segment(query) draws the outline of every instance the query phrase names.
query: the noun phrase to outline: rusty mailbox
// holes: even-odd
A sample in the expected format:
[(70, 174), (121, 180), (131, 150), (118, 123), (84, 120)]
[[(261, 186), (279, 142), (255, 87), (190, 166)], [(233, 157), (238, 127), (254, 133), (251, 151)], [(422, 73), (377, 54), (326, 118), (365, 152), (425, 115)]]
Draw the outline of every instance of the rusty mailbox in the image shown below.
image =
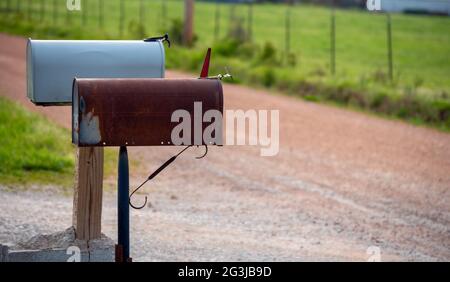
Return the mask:
[[(73, 87), (73, 122), (72, 139), (73, 143), (79, 146), (161, 146), (174, 145), (171, 139), (172, 130), (178, 123), (172, 121), (172, 114), (177, 110), (183, 110), (189, 113), (191, 125), (190, 140), (185, 145), (222, 145), (221, 132), (212, 132), (218, 135), (214, 144), (203, 141), (203, 131), (210, 124), (203, 121), (203, 114), (211, 110), (217, 110), (222, 116), (223, 108), (223, 97), (221, 81), (217, 79), (75, 79)], [(202, 123), (196, 126), (195, 122), (196, 118)]]
[[(221, 80), (224, 76), (208, 77), (209, 62), (211, 50), (208, 49), (200, 78), (186, 79), (134, 78), (74, 78), (72, 92), (72, 142), (78, 146), (119, 146), (118, 177), (118, 243), (116, 247), (116, 261), (130, 261), (129, 243), (129, 206), (138, 209), (145, 207), (147, 202), (147, 195), (144, 203), (139, 206), (132, 205), (131, 196), (147, 182), (151, 180), (175, 160), (180, 154), (193, 145), (201, 145), (205, 147), (205, 154), (201, 158), (206, 156), (208, 145), (222, 145), (222, 139), (223, 93)], [(129, 194), (129, 175), (127, 146), (171, 146), (173, 145), (185, 145), (185, 148), (168, 160), (157, 169), (140, 185)], [(175, 127), (184, 122), (186, 117), (189, 136), (180, 143), (175, 144), (172, 138)], [(204, 134), (210, 127), (214, 127), (209, 132), (213, 138), (205, 141)], [(181, 111), (184, 116), (182, 123), (180, 117), (174, 118), (176, 111)]]
[(143, 40), (28, 40), (27, 49), (27, 96), (34, 103), (38, 105), (49, 105), (70, 104), (72, 100), (72, 82), (75, 77), (84, 78), (164, 78), (165, 55), (162, 41), (168, 36), (151, 38)]

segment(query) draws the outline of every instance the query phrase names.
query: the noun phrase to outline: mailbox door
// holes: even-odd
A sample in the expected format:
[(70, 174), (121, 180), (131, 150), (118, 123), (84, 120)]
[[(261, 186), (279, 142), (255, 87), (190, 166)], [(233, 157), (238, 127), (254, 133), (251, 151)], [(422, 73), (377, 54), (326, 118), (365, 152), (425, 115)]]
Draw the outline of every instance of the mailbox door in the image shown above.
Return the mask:
[[(212, 109), (217, 113), (223, 114), (223, 95), (221, 81), (214, 79), (75, 79), (73, 90), (73, 143), (79, 146), (168, 146), (172, 145), (171, 138), (172, 129), (179, 123), (171, 122), (172, 113), (176, 110), (183, 110), (190, 114), (191, 132), (190, 144), (200, 145), (205, 144), (202, 137), (200, 141), (195, 138), (195, 134), (202, 134), (206, 127), (216, 120), (203, 123), (203, 114)], [(194, 132), (195, 128), (195, 115), (201, 119), (200, 132)], [(216, 145), (222, 145), (222, 127), (220, 127), (217, 140)], [(201, 102), (201, 109), (197, 108), (193, 107), (195, 102)]]
[(160, 78), (164, 77), (165, 63), (164, 45), (160, 42), (128, 41), (99, 40), (101, 41), (77, 40), (33, 40), (29, 39), (27, 47), (27, 95), (33, 103), (40, 105), (70, 104), (72, 100), (72, 82), (75, 77), (80, 78)]

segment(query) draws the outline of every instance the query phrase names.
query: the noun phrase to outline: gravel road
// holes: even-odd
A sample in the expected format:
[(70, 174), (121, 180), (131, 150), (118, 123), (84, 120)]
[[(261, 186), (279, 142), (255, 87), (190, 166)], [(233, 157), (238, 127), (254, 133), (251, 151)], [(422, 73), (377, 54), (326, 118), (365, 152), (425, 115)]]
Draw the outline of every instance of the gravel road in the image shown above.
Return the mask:
[[(201, 160), (194, 160), (195, 150), (188, 151), (144, 189), (151, 202), (146, 209), (132, 212), (131, 221), (132, 255), (135, 260), (165, 261), (170, 260), (215, 261), (219, 260), (284, 261), (324, 260), (341, 261), (366, 261), (369, 256), (367, 249), (371, 246), (380, 247), (382, 261), (450, 261), (450, 135), (433, 130), (343, 109), (303, 101), (272, 92), (233, 85), (224, 85), (225, 107), (229, 109), (280, 109), (280, 153), (274, 157), (260, 157), (258, 148), (247, 146), (229, 146), (211, 149), (207, 157)], [(0, 242), (10, 242), (42, 232), (62, 231), (71, 224), (71, 195), (61, 194), (56, 187), (31, 187), (24, 191), (0, 187)], [(70, 127), (70, 107), (36, 107), (27, 100), (25, 92), (25, 39), (0, 33), (0, 94), (20, 102), (33, 111), (39, 112), (65, 127)], [(129, 153), (132, 185), (136, 185), (178, 149), (133, 147)], [(107, 192), (104, 199), (103, 232), (112, 238), (116, 239), (116, 221), (115, 192)], [(167, 77), (188, 77), (192, 75), (167, 70)], [(105, 180), (113, 183), (115, 175)], [(138, 195), (136, 201), (142, 201), (143, 195)]]

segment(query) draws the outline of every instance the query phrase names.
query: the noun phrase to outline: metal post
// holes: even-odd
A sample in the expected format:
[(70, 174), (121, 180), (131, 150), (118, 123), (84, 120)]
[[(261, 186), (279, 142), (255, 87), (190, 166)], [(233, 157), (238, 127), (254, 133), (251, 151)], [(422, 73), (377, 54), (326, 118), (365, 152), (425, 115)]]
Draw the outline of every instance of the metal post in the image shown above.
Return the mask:
[(335, 62), (336, 64), (335, 57), (335, 38), (336, 40), (335, 31), (335, 2), (334, 0), (332, 1), (331, 14), (331, 21), (330, 40), (330, 66), (332, 75), (335, 75)]
[(127, 149), (125, 146), (121, 146), (119, 151), (118, 172), (118, 249), (120, 249), (121, 255), (118, 256), (116, 252), (116, 259), (122, 262), (126, 262), (130, 261), (129, 228), (129, 171)]
[(64, 9), (66, 12), (66, 21), (69, 25), (71, 22), (71, 13), (68, 9)]
[(31, 19), (32, 5), (31, 0), (28, 0), (28, 4), (27, 15), (27, 20), (30, 21)]
[(160, 0), (162, 1), (161, 4), (161, 20), (160, 27), (164, 30), (166, 29), (167, 13), (167, 5), (166, 0)]
[(291, 11), (291, 8), (288, 3), (287, 5), (285, 18), (286, 16), (285, 23), (285, 56), (286, 62), (290, 52), (290, 38), (291, 14), (290, 9)]
[(216, 4), (215, 19), (215, 25), (214, 40), (217, 41), (218, 41), (220, 34), (220, 5), (218, 0), (216, 0)]
[(87, 4), (87, 0), (84, 0), (83, 6), (82, 9), (82, 25), (85, 26), (87, 21), (87, 9), (88, 11)]
[(124, 12), (125, 14), (124, 0), (120, 0), (119, 6), (120, 4), (119, 11), (120, 9), (119, 21), (120, 19), (119, 27), (119, 31), (120, 37), (123, 37), (124, 27), (124, 16), (125, 18)]
[(103, 0), (99, 0), (99, 27), (102, 28), (103, 28), (104, 22), (104, 4)]
[(387, 37), (388, 61), (388, 70), (389, 76), (391, 83), (393, 80), (393, 63), (392, 44), (392, 39), (391, 20), (390, 13), (387, 13)]
[(235, 4), (231, 3), (230, 5), (229, 14), (229, 28), (231, 31), (233, 24), (233, 23), (235, 19)]
[(248, 5), (248, 9), (247, 30), (247, 35), (248, 41), (250, 41), (252, 40), (252, 36), (253, 18), (253, 7), (252, 2), (249, 2)]
[(45, 16), (45, 5), (44, 0), (41, 0), (40, 3), (40, 21), (44, 21), (43, 20)]
[(57, 10), (57, 1), (59, 0), (53, 0), (53, 23), (56, 24), (57, 22), (58, 11)]
[(145, 10), (144, 1), (142, 0), (140, 0), (139, 11), (139, 21), (140, 25), (144, 25)]

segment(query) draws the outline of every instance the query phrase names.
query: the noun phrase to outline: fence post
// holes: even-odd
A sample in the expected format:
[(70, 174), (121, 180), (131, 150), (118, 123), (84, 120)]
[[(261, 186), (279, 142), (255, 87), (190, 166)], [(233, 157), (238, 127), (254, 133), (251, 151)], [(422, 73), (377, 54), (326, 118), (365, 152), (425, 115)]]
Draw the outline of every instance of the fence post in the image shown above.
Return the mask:
[(120, 37), (123, 37), (124, 27), (124, 20), (125, 14), (124, 16), (125, 11), (124, 10), (124, 0), (119, 0), (120, 2), (120, 6), (119, 8), (120, 12), (119, 19), (120, 17), (119, 30)]
[(290, 52), (290, 35), (291, 17), (291, 9), (290, 4), (288, 4), (286, 5), (285, 26), (285, 61), (286, 59), (286, 62)]
[(388, 72), (391, 83), (393, 80), (393, 63), (392, 38), (391, 19), (390, 14), (391, 13), (387, 12), (387, 37), (387, 45), (388, 65)]
[(161, 20), (160, 27), (164, 30), (166, 29), (167, 13), (167, 5), (166, 0), (161, 0)]
[(56, 24), (57, 22), (57, 1), (59, 0), (53, 0), (53, 24)]
[(31, 21), (32, 6), (31, 3), (32, 3), (31, 0), (28, 0), (28, 4), (27, 15), (27, 20), (30, 21)]
[(87, 9), (88, 11), (87, 4), (88, 0), (84, 0), (84, 2), (82, 6), (82, 25), (85, 26), (87, 21)]
[(183, 43), (188, 46), (192, 44), (193, 39), (193, 35), (194, 15), (194, 0), (186, 0), (184, 1), (185, 5), (185, 11), (184, 24), (183, 39)]
[(214, 41), (218, 41), (220, 34), (220, 7), (219, 0), (216, 0), (216, 4), (215, 19), (214, 39)]
[(228, 26), (229, 31), (231, 31), (233, 27), (233, 22), (234, 22), (236, 18), (235, 13), (235, 4), (230, 3), (232, 4), (230, 4), (229, 17), (229, 28)]
[(41, 0), (40, 3), (40, 21), (42, 22), (45, 16), (45, 3), (44, 1), (46, 0)]
[(74, 193), (73, 212), (73, 225), (76, 231), (76, 238), (82, 240), (88, 240), (100, 238), (101, 234), (102, 195), (103, 183), (103, 163), (104, 151), (103, 147), (78, 147), (76, 170)]
[(140, 0), (139, 11), (139, 21), (141, 26), (143, 25), (144, 21), (145, 12), (144, 1), (142, 0)]
[(229, 15), (229, 19), (231, 25), (232, 22), (235, 18), (235, 4), (230, 4)]
[(102, 28), (104, 24), (104, 4), (103, 0), (99, 0), (99, 27)]
[(66, 12), (66, 21), (69, 25), (71, 22), (71, 11), (68, 10), (67, 7), (64, 9)]
[(248, 23), (247, 30), (247, 37), (248, 41), (250, 41), (252, 40), (252, 36), (253, 18), (253, 7), (252, 2), (249, 2), (248, 5), (248, 20), (247, 25)]
[(335, 23), (335, 2), (336, 1), (332, 0), (331, 14), (330, 41), (330, 66), (332, 75), (335, 75), (336, 70), (335, 51), (336, 44), (335, 42), (336, 38)]

